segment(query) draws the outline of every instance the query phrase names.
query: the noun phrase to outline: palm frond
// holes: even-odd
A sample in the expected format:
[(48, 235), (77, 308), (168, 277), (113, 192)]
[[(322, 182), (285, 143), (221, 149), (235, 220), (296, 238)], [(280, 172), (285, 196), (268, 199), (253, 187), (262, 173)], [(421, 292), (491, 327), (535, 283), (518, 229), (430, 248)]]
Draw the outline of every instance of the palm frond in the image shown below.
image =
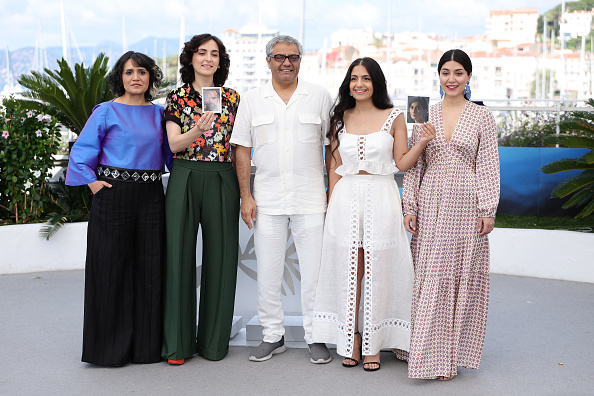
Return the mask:
[(577, 214), (576, 217), (577, 218), (585, 217), (591, 215), (594, 211), (594, 198), (589, 204), (584, 207), (584, 209)]
[(46, 220), (47, 224), (41, 227), (40, 232), (40, 236), (45, 239), (48, 240), (60, 230), (67, 221), (67, 217), (59, 213), (51, 213)]
[(566, 158), (555, 161), (545, 165), (540, 168), (541, 171), (546, 174), (550, 174), (557, 173), (565, 171), (577, 170), (588, 169), (594, 169), (594, 164), (590, 164), (585, 161), (582, 156), (579, 158)]
[(589, 186), (578, 191), (574, 193), (570, 199), (561, 207), (567, 209), (576, 206), (580, 206), (585, 204), (594, 199), (594, 186)]
[(88, 68), (82, 64), (76, 64), (73, 70), (64, 59), (58, 60), (59, 70), (44, 69), (44, 73), (33, 72), (29, 75), (20, 76), (19, 83), (28, 90), (25, 94), (26, 97), (46, 102), (58, 112), (60, 122), (76, 133), (80, 133), (91, 114), (94, 106), (113, 97), (107, 86), (108, 57), (100, 53), (92, 66)]
[(552, 190), (551, 195), (553, 197), (563, 198), (575, 192), (580, 189), (590, 185), (594, 184), (594, 170), (586, 170), (575, 176), (569, 178), (565, 180), (558, 185)]

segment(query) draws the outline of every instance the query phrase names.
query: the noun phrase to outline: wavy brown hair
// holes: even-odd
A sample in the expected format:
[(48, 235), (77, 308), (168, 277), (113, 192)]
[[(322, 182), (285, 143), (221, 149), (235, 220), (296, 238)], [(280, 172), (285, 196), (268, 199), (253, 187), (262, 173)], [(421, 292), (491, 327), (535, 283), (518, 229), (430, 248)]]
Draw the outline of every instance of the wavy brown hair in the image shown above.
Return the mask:
[(193, 36), (191, 40), (185, 43), (181, 54), (180, 55), (180, 62), (181, 66), (180, 71), (182, 81), (187, 84), (191, 84), (195, 78), (194, 69), (192, 65), (192, 59), (194, 54), (203, 43), (212, 40), (217, 44), (219, 51), (219, 67), (214, 74), (213, 81), (215, 86), (222, 87), (227, 79), (229, 73), (230, 61), (229, 56), (223, 43), (218, 37), (217, 37), (207, 33)]
[(122, 76), (125, 64), (128, 60), (131, 60), (134, 66), (145, 68), (149, 73), (149, 87), (144, 94), (145, 101), (151, 101), (154, 95), (161, 85), (163, 75), (159, 67), (158, 67), (153, 59), (146, 55), (138, 52), (128, 51), (119, 58), (110, 73), (109, 80), (110, 89), (114, 96), (119, 97), (125, 94)]
[(386, 80), (379, 64), (374, 59), (367, 57), (359, 58), (352, 62), (339, 89), (337, 98), (331, 112), (330, 127), (327, 136), (331, 141), (336, 141), (336, 146), (332, 151), (332, 156), (339, 145), (338, 132), (344, 125), (344, 112), (349, 109), (355, 107), (356, 101), (350, 94), (350, 83), (352, 71), (354, 67), (360, 65), (365, 67), (370, 76), (373, 87), (372, 101), (374, 106), (380, 109), (387, 109), (393, 107), (392, 102), (388, 94)]

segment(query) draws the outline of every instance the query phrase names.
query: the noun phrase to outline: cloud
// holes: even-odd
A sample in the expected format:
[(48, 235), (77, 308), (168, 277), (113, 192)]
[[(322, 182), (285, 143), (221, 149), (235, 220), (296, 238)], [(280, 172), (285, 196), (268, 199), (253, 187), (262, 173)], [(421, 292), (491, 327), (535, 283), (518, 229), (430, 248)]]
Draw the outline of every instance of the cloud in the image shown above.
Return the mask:
[[(319, 44), (334, 31), (343, 28), (361, 28), (370, 26), (377, 31), (384, 32), (388, 30), (389, 5), (392, 5), (392, 31), (417, 30), (421, 22), (424, 31), (445, 35), (457, 32), (461, 35), (480, 34), (484, 32), (485, 19), (490, 9), (508, 9), (520, 7), (536, 7), (543, 13), (557, 4), (559, 0), (419, 0), (405, 2), (390, 0), (364, 0), (360, 2), (352, 0), (306, 0), (306, 47), (311, 48)], [(140, 1), (120, 0), (104, 0), (92, 2), (77, 0), (64, 0), (64, 8), (74, 34), (79, 45), (93, 45), (107, 40), (121, 42), (122, 33), (122, 15), (126, 20), (126, 35), (129, 44), (150, 36), (174, 38), (178, 36), (182, 4), (183, 0), (146, 0)], [(281, 0), (185, 0), (185, 22), (187, 35), (209, 32), (217, 34), (228, 28), (239, 29), (248, 22), (257, 23), (260, 11), (262, 22), (267, 27), (277, 29), (284, 34), (299, 35), (302, 2)], [(39, 25), (42, 19), (46, 46), (60, 46), (61, 42), (60, 4), (58, 0), (0, 0), (0, 49), (9, 44), (11, 49), (34, 45)]]

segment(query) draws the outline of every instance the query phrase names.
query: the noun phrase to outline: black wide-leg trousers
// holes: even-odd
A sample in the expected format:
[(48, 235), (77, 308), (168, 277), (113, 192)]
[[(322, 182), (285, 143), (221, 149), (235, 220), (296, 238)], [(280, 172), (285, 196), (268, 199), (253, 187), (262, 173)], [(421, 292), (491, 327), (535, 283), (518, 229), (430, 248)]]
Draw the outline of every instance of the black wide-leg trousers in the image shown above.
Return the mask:
[(99, 365), (121, 365), (129, 362), (142, 363), (159, 362), (161, 357), (161, 329), (162, 318), (161, 297), (164, 254), (164, 196), (162, 182), (140, 183), (104, 179), (113, 187), (101, 189), (93, 198), (87, 233), (87, 252), (85, 274), (85, 289), (82, 361)]

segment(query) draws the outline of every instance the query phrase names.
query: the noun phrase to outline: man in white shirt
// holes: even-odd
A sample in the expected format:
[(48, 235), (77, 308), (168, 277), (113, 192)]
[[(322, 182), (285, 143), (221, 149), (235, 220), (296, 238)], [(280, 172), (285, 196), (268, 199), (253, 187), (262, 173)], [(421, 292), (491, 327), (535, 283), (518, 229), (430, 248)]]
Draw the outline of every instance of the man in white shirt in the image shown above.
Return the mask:
[[(272, 74), (272, 80), (267, 84), (242, 95), (234, 126), (231, 142), (235, 147), (236, 163), (241, 195), (241, 217), (251, 230), (253, 221), (258, 275), (258, 317), (263, 329), (263, 342), (253, 350), (250, 361), (262, 361), (270, 359), (272, 355), (285, 351), (281, 287), (284, 268), (289, 224), (300, 264), (303, 325), (312, 363), (327, 363), (332, 359), (325, 344), (312, 342), (312, 315), (320, 265), (326, 198), (323, 169), (323, 146), (331, 144), (326, 136), (332, 102), (327, 89), (302, 81), (298, 76), (303, 48), (297, 40), (288, 36), (277, 36), (266, 44), (267, 62)], [(251, 149), (256, 170), (252, 197), (250, 189)]]

